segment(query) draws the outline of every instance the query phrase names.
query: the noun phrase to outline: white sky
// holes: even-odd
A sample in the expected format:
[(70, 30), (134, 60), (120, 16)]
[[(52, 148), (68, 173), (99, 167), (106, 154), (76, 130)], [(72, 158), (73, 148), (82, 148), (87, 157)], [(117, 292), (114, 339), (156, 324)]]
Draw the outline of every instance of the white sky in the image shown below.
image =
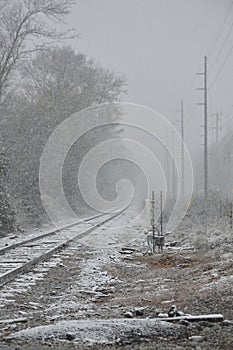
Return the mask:
[[(73, 10), (69, 21), (72, 27), (76, 28), (82, 36), (71, 44), (78, 51), (85, 53), (105, 67), (113, 69), (120, 74), (124, 74), (128, 82), (128, 93), (124, 100), (153, 108), (171, 120), (175, 121), (178, 128), (180, 99), (184, 99), (185, 114), (186, 138), (188, 145), (197, 148), (202, 142), (201, 135), (202, 131), (201, 126), (203, 118), (203, 108), (195, 105), (202, 100), (202, 92), (198, 91), (195, 99), (195, 89), (202, 86), (202, 76), (195, 76), (197, 71), (203, 71), (203, 56), (207, 54), (209, 67), (214, 63), (220, 49), (223, 48), (209, 75), (209, 86), (222, 65), (233, 44), (233, 27), (224, 45), (225, 39), (233, 23), (233, 8), (232, 8), (221, 34), (212, 51), (210, 51), (233, 0), (78, 0)], [(233, 108), (230, 115), (230, 108), (233, 104), (232, 96), (233, 86), (233, 51), (217, 80), (209, 92), (209, 115), (223, 108), (222, 126), (226, 124), (225, 120), (233, 115)], [(211, 128), (214, 123), (214, 118), (210, 116), (210, 137), (215, 135)]]

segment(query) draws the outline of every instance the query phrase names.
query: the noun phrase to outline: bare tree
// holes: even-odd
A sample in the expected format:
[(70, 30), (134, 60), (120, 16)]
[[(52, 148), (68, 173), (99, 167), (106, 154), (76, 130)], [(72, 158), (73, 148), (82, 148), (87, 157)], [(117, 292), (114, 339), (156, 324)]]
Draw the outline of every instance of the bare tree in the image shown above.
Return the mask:
[(21, 72), (24, 81), (21, 91), (28, 101), (45, 106), (52, 106), (53, 110), (57, 108), (60, 110), (66, 107), (68, 114), (92, 105), (119, 100), (120, 94), (126, 92), (124, 88), (126, 84), (125, 77), (117, 75), (113, 72), (105, 69), (98, 65), (81, 53), (77, 53), (69, 46), (63, 47), (55, 47), (39, 53), (35, 55), (35, 57), (22, 67)]
[[(19, 71), (24, 81), (20, 84), (20, 89), (11, 94), (9, 106), (7, 112), (10, 117), (6, 119), (2, 118), (2, 124), (0, 128), (0, 144), (6, 148), (12, 170), (8, 176), (9, 191), (14, 199), (16, 208), (27, 213), (28, 220), (32, 219), (33, 224), (44, 216), (44, 212), (39, 191), (39, 170), (40, 158), (46, 143), (51, 134), (58, 125), (72, 114), (84, 108), (106, 102), (118, 101), (125, 86), (125, 79), (100, 66), (81, 53), (76, 53), (70, 46), (60, 47), (54, 46), (47, 50), (38, 52), (20, 67)], [(119, 114), (117, 108), (111, 110), (106, 107), (106, 114), (101, 116), (114, 124), (101, 128), (96, 128), (89, 134), (84, 135), (71, 149), (64, 166), (64, 186), (66, 194), (74, 206), (86, 207), (80, 192), (76, 190), (77, 184), (77, 173), (83, 157), (93, 146), (106, 139), (118, 137), (119, 131), (117, 124), (119, 120)], [(110, 178), (104, 171), (101, 187), (107, 192), (113, 188)], [(79, 120), (80, 127), (86, 123), (85, 113)], [(117, 170), (110, 169), (117, 176)], [(95, 114), (91, 117), (96, 118)]]
[(75, 36), (74, 32), (70, 31), (57, 31), (54, 27), (57, 22), (64, 22), (66, 15), (69, 14), (71, 7), (75, 1), (73, 0), (18, 0), (17, 3), (12, 0), (7, 1), (0, 0), (0, 103), (1, 103), (3, 95), (9, 88), (11, 77), (18, 67), (18, 64), (24, 59), (29, 57), (31, 53), (46, 48), (46, 43), (41, 43), (35, 42), (35, 39), (46, 38), (52, 40), (57, 40), (69, 36)]

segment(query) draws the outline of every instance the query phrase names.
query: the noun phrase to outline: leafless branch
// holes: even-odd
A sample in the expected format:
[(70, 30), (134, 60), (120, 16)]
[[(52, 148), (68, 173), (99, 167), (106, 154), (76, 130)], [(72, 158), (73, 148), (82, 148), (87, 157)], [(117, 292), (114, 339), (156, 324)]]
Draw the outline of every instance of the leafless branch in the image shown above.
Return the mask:
[(39, 50), (46, 49), (47, 43), (41, 44), (39, 45), (34, 43), (34, 40), (38, 38), (46, 38), (50, 40), (50, 46), (51, 44), (51, 40), (56, 42), (65, 38), (73, 38), (77, 36), (74, 30), (59, 31), (53, 28), (49, 25), (49, 21), (53, 20), (63, 22), (65, 18), (70, 11), (71, 7), (75, 2), (74, 0), (21, 0), (16, 4), (11, 1), (8, 2), (0, 0), (0, 101), (4, 89), (11, 74), (17, 67), (17, 64), (22, 60), (28, 57), (34, 52)]

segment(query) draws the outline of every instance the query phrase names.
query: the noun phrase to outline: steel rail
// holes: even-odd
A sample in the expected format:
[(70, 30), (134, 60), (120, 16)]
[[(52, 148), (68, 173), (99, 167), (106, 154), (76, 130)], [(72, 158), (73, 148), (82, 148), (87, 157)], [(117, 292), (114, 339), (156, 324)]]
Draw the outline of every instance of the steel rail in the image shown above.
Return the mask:
[(32, 237), (28, 239), (23, 240), (4, 247), (5, 248), (0, 248), (0, 255), (3, 255), (8, 251), (15, 248), (25, 245), (25, 244), (33, 242), (42, 238), (44, 238), (50, 236), (70, 227), (84, 223), (84, 222), (92, 220), (105, 215), (108, 215), (108, 213), (101, 213), (103, 214), (98, 214), (94, 216), (88, 217), (84, 219), (62, 226), (61, 227), (50, 230), (37, 236)]
[[(7, 271), (0, 275), (0, 287), (13, 280), (19, 275), (26, 272), (30, 271), (32, 267), (43, 261), (47, 260), (53, 256), (56, 253), (67, 247), (71, 243), (76, 240), (86, 236), (99, 227), (103, 225), (112, 220), (121, 214), (125, 209), (110, 216), (88, 228), (83, 232), (73, 236), (72, 238), (69, 238), (60, 242), (56, 242), (55, 246), (43, 252), (39, 255), (22, 264)], [(87, 219), (78, 222), (67, 225), (62, 228), (56, 229), (45, 234), (39, 235), (34, 241), (34, 238), (20, 242), (18, 242), (22, 244), (20, 246), (18, 245), (13, 248), (11, 247), (15, 245), (9, 246), (13, 249), (20, 247), (27, 244), (43, 238), (57, 233), (61, 231), (79, 224), (88, 221), (88, 217)], [(104, 214), (100, 214), (93, 217), (89, 218), (89, 220), (103, 216), (111, 214), (106, 213)], [(44, 244), (50, 244), (54, 242), (44, 242)], [(43, 242), (41, 244), (41, 248), (43, 248)], [(12, 265), (12, 262), (9, 263)]]

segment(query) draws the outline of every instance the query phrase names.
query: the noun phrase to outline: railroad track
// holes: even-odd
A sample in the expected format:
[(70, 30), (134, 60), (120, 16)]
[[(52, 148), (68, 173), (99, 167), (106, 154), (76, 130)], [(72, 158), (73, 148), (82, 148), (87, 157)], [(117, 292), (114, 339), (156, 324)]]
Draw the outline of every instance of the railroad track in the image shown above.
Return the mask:
[(77, 222), (61, 227), (62, 228), (52, 230), (34, 237), (17, 242), (0, 249), (0, 287), (13, 280), (19, 275), (32, 269), (32, 267), (43, 261), (47, 260), (53, 256), (57, 252), (65, 248), (75, 240), (84, 237), (96, 229), (96, 228), (101, 226), (120, 215), (123, 211), (113, 214), (101, 214), (81, 220)]

